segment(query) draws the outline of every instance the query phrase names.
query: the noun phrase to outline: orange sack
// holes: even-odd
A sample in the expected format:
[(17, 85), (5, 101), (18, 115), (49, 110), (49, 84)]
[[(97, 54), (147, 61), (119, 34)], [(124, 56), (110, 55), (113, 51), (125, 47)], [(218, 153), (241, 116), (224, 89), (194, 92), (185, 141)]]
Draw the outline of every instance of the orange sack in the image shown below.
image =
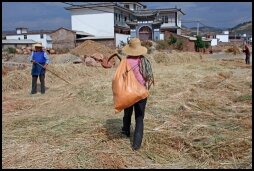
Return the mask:
[(128, 63), (126, 58), (123, 58), (116, 70), (115, 74), (112, 81), (112, 86), (114, 105), (115, 113), (121, 112), (122, 110), (131, 106), (137, 102), (148, 97), (149, 93), (145, 86), (141, 85), (136, 78), (133, 72), (131, 67)]

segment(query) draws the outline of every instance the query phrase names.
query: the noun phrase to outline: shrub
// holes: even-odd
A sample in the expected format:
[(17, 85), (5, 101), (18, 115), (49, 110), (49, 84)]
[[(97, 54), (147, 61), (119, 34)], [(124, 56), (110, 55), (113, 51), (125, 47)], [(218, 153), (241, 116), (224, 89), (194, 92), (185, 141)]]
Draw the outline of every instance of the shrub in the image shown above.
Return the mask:
[(210, 46), (210, 43), (209, 42), (205, 42), (205, 47), (207, 50)]
[(182, 40), (178, 40), (176, 46), (177, 49), (179, 50), (183, 50), (183, 41)]
[(7, 51), (10, 55), (10, 53), (15, 54), (16, 53), (16, 49), (12, 47), (8, 47)]
[(205, 44), (201, 37), (202, 36), (198, 36), (196, 37), (197, 39), (195, 42), (196, 49), (199, 53), (199, 50), (205, 47)]
[(172, 35), (171, 35), (168, 42), (170, 46), (171, 45), (172, 45), (176, 43), (177, 42), (177, 38)]
[(158, 50), (167, 49), (169, 46), (168, 42), (164, 40), (160, 40), (156, 42), (158, 43), (157, 44), (156, 49)]
[(152, 43), (151, 41), (143, 41), (142, 40), (141, 45), (147, 48), (147, 52), (149, 55), (152, 51), (151, 48), (153, 44)]
[(152, 42), (150, 41), (143, 41), (142, 40), (141, 45), (147, 47), (145, 48), (150, 48), (152, 46)]

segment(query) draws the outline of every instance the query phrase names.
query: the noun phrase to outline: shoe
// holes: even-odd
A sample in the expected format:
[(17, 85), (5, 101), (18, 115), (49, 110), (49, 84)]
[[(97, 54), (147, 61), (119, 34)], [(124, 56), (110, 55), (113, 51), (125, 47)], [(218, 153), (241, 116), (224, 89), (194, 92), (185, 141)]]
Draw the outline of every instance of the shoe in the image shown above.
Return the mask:
[(132, 150), (134, 151), (138, 151), (140, 148), (140, 146), (132, 146)]
[(136, 150), (140, 149), (142, 143), (142, 139), (143, 135), (141, 132), (141, 134), (135, 130), (134, 134), (133, 141), (132, 149), (135, 151), (138, 151)]
[(130, 131), (126, 130), (124, 130), (123, 127), (121, 133), (127, 136), (128, 137), (130, 137)]

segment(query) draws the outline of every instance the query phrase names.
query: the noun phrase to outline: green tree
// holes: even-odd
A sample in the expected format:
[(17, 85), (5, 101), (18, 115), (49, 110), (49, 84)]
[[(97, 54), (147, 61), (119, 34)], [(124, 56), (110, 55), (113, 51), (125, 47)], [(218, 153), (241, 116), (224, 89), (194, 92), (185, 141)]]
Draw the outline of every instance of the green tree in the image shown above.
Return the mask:
[(178, 50), (183, 50), (183, 41), (182, 40), (178, 40), (176, 45)]
[(196, 36), (197, 40), (195, 42), (196, 49), (199, 53), (199, 50), (205, 47), (205, 45), (204, 41), (203, 41), (201, 36)]
[(10, 54), (15, 54), (16, 53), (16, 49), (12, 47), (8, 47), (7, 52)]
[(209, 42), (205, 42), (205, 47), (207, 50), (210, 46), (210, 43)]
[(168, 42), (169, 44), (170, 45), (175, 44), (177, 42), (177, 38), (172, 35), (171, 35)]

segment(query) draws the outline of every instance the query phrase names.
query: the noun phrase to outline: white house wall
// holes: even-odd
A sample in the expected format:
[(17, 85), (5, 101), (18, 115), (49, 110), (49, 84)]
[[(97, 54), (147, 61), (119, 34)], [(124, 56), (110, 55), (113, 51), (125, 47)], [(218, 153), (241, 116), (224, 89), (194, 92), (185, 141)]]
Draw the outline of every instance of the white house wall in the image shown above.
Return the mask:
[(181, 26), (181, 21), (182, 13), (178, 12), (177, 13), (177, 24), (180, 28)]
[(218, 42), (229, 42), (229, 36), (227, 35), (216, 35), (216, 37), (218, 40)]
[(80, 10), (71, 10), (71, 18), (72, 30), (83, 31), (92, 34), (96, 36), (114, 36), (114, 14), (113, 9), (103, 8), (96, 8), (99, 9), (111, 12), (112, 13), (100, 12), (102, 11), (84, 9), (84, 10), (78, 9)]
[(127, 41), (130, 36), (130, 35), (116, 33), (115, 35), (116, 47), (118, 47), (119, 46), (121, 41), (124, 41), (122, 42), (127, 43)]
[(164, 40), (164, 34), (162, 33), (160, 33), (160, 40)]
[[(29, 40), (34, 40), (36, 42), (42, 43), (43, 47), (50, 48), (52, 48), (52, 46), (51, 42), (47, 42), (47, 35), (45, 34), (43, 34), (43, 39), (40, 38), (40, 34), (33, 34), (29, 35), (28, 33), (27, 38)], [(10, 35), (6, 36), (7, 41), (8, 40), (11, 39), (20, 40), (18, 39), (23, 40), (24, 40), (24, 35)]]
[(164, 23), (160, 26), (163, 28), (164, 27), (172, 27), (176, 26), (175, 22), (173, 23)]
[(217, 39), (212, 39), (211, 44), (211, 46), (216, 46), (217, 44)]

